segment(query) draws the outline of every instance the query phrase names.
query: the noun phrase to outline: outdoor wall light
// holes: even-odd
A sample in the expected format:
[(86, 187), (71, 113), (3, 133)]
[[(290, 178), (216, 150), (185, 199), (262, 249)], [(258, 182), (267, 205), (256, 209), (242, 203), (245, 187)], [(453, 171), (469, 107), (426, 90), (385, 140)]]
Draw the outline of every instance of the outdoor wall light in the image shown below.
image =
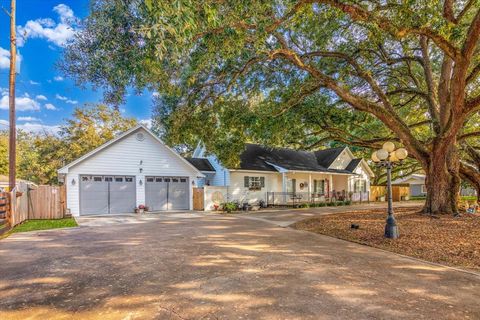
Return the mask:
[(143, 184), (143, 182), (140, 178), (139, 183), (139, 185), (142, 186)]
[(141, 174), (143, 172), (143, 168), (140, 168), (139, 171)]
[(71, 184), (73, 185), (77, 184), (76, 183), (75, 179), (72, 179)]
[(407, 158), (408, 154), (407, 150), (403, 148), (399, 148), (395, 150), (395, 144), (392, 142), (387, 142), (383, 144), (382, 149), (376, 151), (372, 154), (371, 159), (379, 166), (386, 167), (387, 173), (387, 179), (388, 215), (386, 222), (385, 231), (385, 237), (395, 239), (399, 237), (398, 227), (397, 227), (394, 215), (393, 214), (392, 193), (391, 178), (391, 171), (394, 166), (400, 163)]

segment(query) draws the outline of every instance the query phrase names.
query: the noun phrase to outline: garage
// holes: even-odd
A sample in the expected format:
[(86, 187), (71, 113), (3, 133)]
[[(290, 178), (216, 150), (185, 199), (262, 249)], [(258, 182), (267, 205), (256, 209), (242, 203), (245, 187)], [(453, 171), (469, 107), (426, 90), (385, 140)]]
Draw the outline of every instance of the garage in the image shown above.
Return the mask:
[(80, 215), (101, 214), (109, 214), (133, 212), (136, 205), (136, 185), (134, 176), (111, 176), (89, 175), (83, 175), (80, 179)]
[(72, 216), (132, 213), (139, 207), (148, 206), (151, 211), (167, 211), (192, 210), (193, 206), (192, 194), (195, 180), (205, 177), (198, 169), (174, 150), (164, 144), (158, 136), (143, 125), (140, 124), (122, 133), (119, 133), (116, 137), (59, 169), (59, 179), (66, 187), (66, 197), (67, 209)]
[(150, 211), (184, 210), (189, 209), (189, 181), (188, 177), (153, 176), (147, 176), (145, 188), (146, 206), (148, 206)]

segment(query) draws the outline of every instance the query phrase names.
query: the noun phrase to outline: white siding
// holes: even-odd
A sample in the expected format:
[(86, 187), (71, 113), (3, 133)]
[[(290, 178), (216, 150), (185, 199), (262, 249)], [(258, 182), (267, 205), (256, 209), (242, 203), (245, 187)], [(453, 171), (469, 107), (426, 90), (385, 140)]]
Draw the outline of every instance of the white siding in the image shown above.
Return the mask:
[[(65, 180), (67, 188), (67, 206), (73, 215), (79, 215), (79, 176), (92, 174), (103, 175), (131, 175), (136, 176), (136, 201), (137, 205), (145, 203), (145, 176), (175, 176), (188, 177), (190, 181), (194, 181), (197, 175), (197, 171), (181, 159), (180, 156), (174, 153), (148, 133), (144, 132), (144, 141), (138, 141), (135, 134), (140, 130), (146, 131), (140, 127), (138, 130), (111, 145), (68, 169), (68, 173)], [(192, 208), (192, 185), (190, 182), (190, 208)], [(72, 179), (75, 179), (76, 183), (72, 185)]]
[(345, 169), (351, 161), (353, 159), (345, 148), (342, 152), (329, 167), (331, 169)]
[[(257, 203), (261, 200), (266, 200), (266, 192), (276, 191), (281, 190), (282, 179), (281, 178), (281, 174), (274, 172), (267, 172), (263, 173), (257, 172), (251, 172), (232, 171), (230, 174), (230, 184), (228, 188), (228, 192), (230, 197), (232, 201), (235, 200), (241, 203), (247, 202), (250, 203)], [(244, 186), (244, 176), (255, 177), (265, 177), (265, 187), (258, 191), (250, 190)]]
[(369, 191), (370, 189), (370, 177), (368, 172), (364, 168), (362, 163), (360, 163), (356, 169), (354, 171), (357, 175), (349, 178), (349, 191), (353, 191), (354, 189), (354, 185), (355, 181), (361, 180), (365, 180), (366, 182), (366, 190)]

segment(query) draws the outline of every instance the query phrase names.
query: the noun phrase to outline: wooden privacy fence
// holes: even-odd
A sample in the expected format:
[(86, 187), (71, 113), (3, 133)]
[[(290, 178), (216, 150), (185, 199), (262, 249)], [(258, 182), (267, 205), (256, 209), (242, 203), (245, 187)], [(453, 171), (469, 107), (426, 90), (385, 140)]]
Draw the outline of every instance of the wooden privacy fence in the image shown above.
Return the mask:
[[(396, 202), (406, 200), (409, 196), (410, 192), (409, 187), (408, 185), (393, 185), (392, 188), (392, 201)], [(385, 197), (385, 202), (387, 199), (387, 195), (386, 186), (370, 186), (370, 201), (381, 201), (381, 197)]]
[(193, 188), (193, 209), (196, 210), (204, 210), (204, 192), (203, 188)]
[(57, 186), (41, 185), (36, 188), (29, 191), (29, 198), (28, 219), (59, 219), (64, 217), (66, 208), (65, 190), (65, 186)]
[(65, 217), (66, 207), (66, 192), (64, 186), (50, 186), (46, 185), (34, 186), (28, 185), (24, 183), (21, 183), (11, 192), (0, 194), (0, 199), (5, 198), (6, 205), (0, 209), (6, 208), (6, 216), (9, 227), (12, 228), (17, 225), (28, 219), (59, 219)]

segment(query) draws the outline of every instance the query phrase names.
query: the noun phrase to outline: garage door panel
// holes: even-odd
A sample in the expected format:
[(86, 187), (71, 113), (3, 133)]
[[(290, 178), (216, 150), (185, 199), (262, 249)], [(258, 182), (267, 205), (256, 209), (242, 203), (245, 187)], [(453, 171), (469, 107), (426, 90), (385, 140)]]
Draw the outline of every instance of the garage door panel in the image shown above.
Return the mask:
[(147, 177), (146, 180), (146, 196), (145, 194), (146, 200), (146, 204), (149, 208), (149, 210), (156, 211), (164, 211), (168, 210), (167, 201), (168, 183), (164, 177)]
[(110, 213), (124, 213), (133, 212), (135, 208), (136, 204), (136, 192), (135, 187), (136, 185), (134, 177), (115, 177), (111, 183), (110, 181)]
[(189, 208), (188, 195), (188, 180), (184, 178), (173, 178), (169, 184), (169, 196), (168, 200), (169, 204), (169, 208), (172, 210), (186, 210)]
[(188, 193), (189, 195), (188, 187), (189, 185), (188, 178), (182, 177), (146, 177), (146, 204), (150, 210), (155, 211), (180, 210), (188, 210), (189, 208)]
[(101, 214), (109, 214), (133, 212), (136, 205), (136, 188), (135, 177), (131, 176), (81, 176), (80, 187), (80, 215)]
[(103, 177), (99, 176), (82, 176), (80, 184), (80, 206), (81, 214), (85, 215), (94, 214), (108, 214), (108, 183), (104, 181)]

